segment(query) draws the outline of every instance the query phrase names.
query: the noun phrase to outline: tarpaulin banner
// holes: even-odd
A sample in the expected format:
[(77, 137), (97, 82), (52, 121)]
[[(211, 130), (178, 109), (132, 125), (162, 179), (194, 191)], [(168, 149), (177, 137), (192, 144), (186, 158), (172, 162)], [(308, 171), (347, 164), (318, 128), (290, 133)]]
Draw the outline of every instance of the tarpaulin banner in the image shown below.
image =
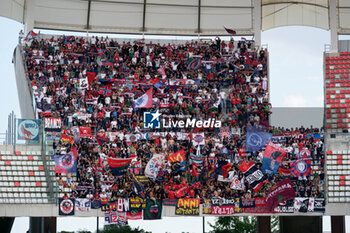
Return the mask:
[(297, 212), (302, 212), (304, 213), (309, 212), (313, 212), (314, 210), (314, 198), (300, 198), (298, 197), (294, 199), (294, 211)]
[(199, 214), (200, 200), (199, 198), (191, 199), (192, 198), (184, 199), (180, 198), (175, 209), (175, 215), (194, 216), (198, 216)]
[(231, 215), (235, 213), (235, 205), (216, 206), (213, 206), (212, 204), (211, 209), (211, 214), (214, 215)]
[(114, 201), (110, 201), (112, 202), (102, 203), (101, 201), (101, 210), (104, 211), (116, 210), (117, 207), (117, 203)]
[(91, 201), (91, 209), (100, 209), (101, 207), (101, 201), (98, 199), (94, 199), (92, 200)]
[(152, 220), (161, 219), (162, 215), (162, 204), (161, 200), (154, 200), (151, 199), (147, 201), (146, 207), (144, 211), (143, 210), (144, 216), (144, 220)]
[(146, 199), (142, 199), (138, 197), (134, 198), (129, 198), (129, 206), (130, 210), (134, 210), (141, 211), (146, 208), (146, 201), (147, 201)]
[(282, 202), (296, 198), (295, 197), (295, 191), (291, 182), (288, 178), (283, 180), (278, 182), (278, 183), (271, 187), (265, 198), (266, 203), (269, 210), (273, 210), (280, 202)]
[(274, 212), (279, 213), (294, 213), (294, 198), (293, 200), (289, 200), (284, 202), (279, 203), (277, 207), (275, 207)]
[(235, 201), (236, 203), (235, 199), (226, 199), (216, 198), (212, 198), (211, 201), (212, 206), (219, 206), (226, 205), (228, 206), (235, 205)]
[(163, 199), (163, 205), (166, 206), (177, 206), (178, 202), (178, 200), (176, 199)]
[(141, 220), (143, 219), (142, 210), (140, 211), (133, 210), (133, 211), (126, 212), (126, 219), (129, 220)]
[(324, 198), (315, 198), (314, 201), (314, 211), (317, 212), (325, 212), (325, 206), (326, 202)]
[(242, 208), (250, 208), (255, 207), (255, 199), (241, 198), (239, 200), (239, 207)]
[(39, 132), (41, 120), (22, 119), (18, 119), (17, 122), (17, 142), (27, 142), (29, 141), (37, 143), (39, 142)]
[(117, 224), (126, 225), (128, 224), (127, 219), (125, 216), (125, 213), (120, 213), (115, 210), (109, 210), (111, 211), (106, 211), (104, 212), (105, 222), (106, 225), (113, 224)]
[(44, 123), (45, 131), (48, 132), (59, 132), (61, 131), (62, 123), (62, 119), (58, 117), (47, 117), (44, 119)]
[(84, 212), (90, 211), (91, 207), (91, 203), (90, 199), (76, 198), (75, 201), (75, 211), (79, 211)]
[(211, 214), (211, 199), (208, 199), (204, 198), (203, 201), (203, 206), (202, 204), (203, 209), (203, 211), (202, 209), (203, 214)]
[(59, 206), (58, 204), (59, 210), (59, 215), (74, 215), (75, 211), (75, 199), (69, 199), (59, 198)]
[(266, 205), (265, 198), (255, 198), (255, 207), (248, 208), (244, 208), (243, 211), (245, 213), (272, 213), (270, 212)]

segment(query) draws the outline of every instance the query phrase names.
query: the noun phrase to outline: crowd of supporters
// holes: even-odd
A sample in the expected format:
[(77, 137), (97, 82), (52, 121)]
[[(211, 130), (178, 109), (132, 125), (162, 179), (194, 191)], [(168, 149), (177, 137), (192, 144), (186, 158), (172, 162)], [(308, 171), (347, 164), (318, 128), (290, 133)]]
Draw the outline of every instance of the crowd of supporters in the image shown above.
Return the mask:
[[(217, 197), (231, 198), (242, 197), (263, 197), (272, 185), (287, 177), (291, 178), (298, 197), (323, 197), (324, 174), (323, 170), (324, 160), (322, 137), (316, 139), (313, 135), (322, 135), (322, 129), (307, 128), (289, 129), (269, 127), (270, 106), (267, 73), (267, 51), (255, 48), (253, 41), (239, 40), (221, 41), (219, 37), (212, 41), (196, 41), (179, 44), (159, 44), (149, 43), (139, 40), (132, 43), (118, 42), (107, 37), (89, 37), (60, 36), (44, 39), (35, 39), (23, 47), (25, 65), (40, 117), (60, 117), (63, 122), (62, 134), (76, 139), (73, 144), (58, 140), (53, 142), (55, 155), (64, 154), (77, 147), (78, 151), (78, 166), (75, 182), (70, 174), (57, 174), (59, 188), (70, 187), (72, 192), (67, 194), (75, 197), (104, 198), (132, 197), (137, 195), (133, 185), (132, 173), (144, 174), (145, 167), (154, 154), (161, 154), (165, 157), (183, 149), (186, 157), (186, 171), (175, 171), (167, 160), (155, 179), (144, 183), (145, 193), (148, 197), (165, 198), (196, 197), (206, 198)], [(247, 124), (274, 133), (276, 139), (275, 143), (288, 151), (276, 173), (269, 176), (260, 190), (254, 191), (246, 181), (240, 167), (243, 161), (252, 161), (261, 168), (263, 157), (263, 149), (250, 153), (244, 153)], [(213, 119), (220, 120), (227, 131), (224, 137), (222, 128), (185, 128), (173, 127), (165, 129), (144, 130), (143, 111), (158, 111), (165, 117), (171, 115), (181, 119), (191, 118), (204, 120)], [(310, 151), (310, 158), (316, 170), (309, 176), (293, 177), (290, 173), (291, 163), (300, 157), (300, 151), (306, 148)], [(131, 165), (123, 175), (116, 177), (108, 166), (102, 164), (108, 158), (126, 158), (136, 155)], [(230, 182), (219, 181), (217, 177), (224, 174), (217, 168), (227, 160), (231, 165), (228, 171), (228, 178), (237, 177), (244, 190), (230, 189)], [(145, 109), (136, 109), (134, 101), (151, 89), (153, 98), (153, 107)], [(73, 129), (78, 127), (87, 127), (92, 129), (91, 137), (76, 137)], [(204, 131), (205, 139), (204, 145), (198, 146), (194, 145), (192, 135)], [(128, 140), (127, 135), (136, 134), (142, 135), (147, 133), (149, 138), (138, 137), (138, 140)], [(200, 154), (202, 161), (196, 165), (190, 158), (194, 154)], [(98, 141), (95, 135), (100, 135), (104, 140)], [(136, 162), (140, 162), (140, 168), (135, 166)]]

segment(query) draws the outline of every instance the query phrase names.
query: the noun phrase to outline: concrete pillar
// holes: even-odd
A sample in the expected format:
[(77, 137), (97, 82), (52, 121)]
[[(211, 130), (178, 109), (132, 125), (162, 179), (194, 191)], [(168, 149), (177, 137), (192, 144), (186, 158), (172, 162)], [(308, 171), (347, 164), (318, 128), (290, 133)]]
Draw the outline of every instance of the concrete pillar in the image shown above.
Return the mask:
[(44, 223), (43, 218), (44, 217), (30, 217), (29, 224), (29, 233), (44, 233), (43, 230)]
[(301, 233), (322, 233), (322, 216), (280, 216), (280, 233), (296, 233), (294, 232)]
[(45, 217), (44, 220), (44, 233), (56, 233), (57, 231), (57, 218), (55, 217)]
[(6, 233), (11, 233), (11, 231), (15, 218), (13, 217), (0, 217), (0, 224), (1, 232)]
[(258, 219), (258, 233), (270, 233), (271, 231), (271, 217), (269, 216), (259, 216), (257, 217)]
[(337, 4), (338, 1), (337, 1), (333, 0), (335, 1), (329, 1), (329, 18), (330, 22), (329, 23), (330, 27), (331, 47), (331, 52), (338, 52), (338, 23)]
[(25, 16), (24, 20), (25, 30), (25, 34), (26, 36), (28, 32), (34, 29), (35, 11), (35, 0), (26, 0), (25, 3)]
[(253, 17), (254, 21), (253, 22), (253, 26), (255, 42), (255, 46), (261, 46), (261, 9), (261, 0), (254, 0), (253, 2), (254, 6), (253, 11)]
[(55, 217), (30, 217), (30, 224), (29, 229), (30, 227), (29, 233), (56, 233), (57, 229), (57, 218)]
[(345, 216), (331, 216), (331, 232), (334, 233), (345, 233)]

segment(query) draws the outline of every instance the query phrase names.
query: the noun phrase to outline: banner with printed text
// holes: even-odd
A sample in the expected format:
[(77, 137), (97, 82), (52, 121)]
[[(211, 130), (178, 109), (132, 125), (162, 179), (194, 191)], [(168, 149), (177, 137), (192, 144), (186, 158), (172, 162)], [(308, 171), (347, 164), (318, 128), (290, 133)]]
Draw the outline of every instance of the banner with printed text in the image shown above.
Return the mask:
[(198, 216), (199, 214), (200, 200), (199, 198), (191, 199), (190, 198), (186, 199), (181, 199), (181, 197), (178, 201), (175, 211), (175, 215), (194, 216)]

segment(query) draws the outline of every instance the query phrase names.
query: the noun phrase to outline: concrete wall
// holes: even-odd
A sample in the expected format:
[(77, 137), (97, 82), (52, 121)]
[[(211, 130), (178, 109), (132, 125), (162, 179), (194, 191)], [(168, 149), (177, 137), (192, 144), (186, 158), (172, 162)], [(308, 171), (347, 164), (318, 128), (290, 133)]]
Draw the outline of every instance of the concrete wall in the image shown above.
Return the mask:
[(29, 84), (25, 74), (25, 70), (22, 58), (20, 46), (18, 45), (15, 50), (13, 59), (14, 63), (16, 77), (17, 89), (18, 94), (21, 113), (21, 118), (26, 119), (35, 119), (35, 113), (33, 105), (33, 101)]
[[(52, 204), (0, 204), (0, 216), (7, 217), (58, 217), (58, 205)], [(301, 214), (299, 213), (294, 215), (292, 214), (253, 214), (249, 213), (243, 214), (234, 214), (234, 216), (253, 216), (251, 215), (260, 216), (268, 216), (272, 215), (276, 216), (294, 216), (298, 215), (307, 216), (320, 216), (323, 214), (318, 212), (312, 212), (314, 213), (308, 212), (310, 213)], [(89, 212), (85, 212), (75, 211), (75, 217), (104, 217), (104, 213), (100, 209), (96, 210), (92, 208)], [(183, 216), (175, 215), (175, 206), (163, 206), (163, 210), (162, 215), (164, 217), (185, 217)], [(200, 215), (198, 217), (202, 216), (202, 207), (200, 207)], [(206, 216), (215, 216), (213, 215), (203, 215)], [(341, 214), (338, 211), (337, 215)]]

